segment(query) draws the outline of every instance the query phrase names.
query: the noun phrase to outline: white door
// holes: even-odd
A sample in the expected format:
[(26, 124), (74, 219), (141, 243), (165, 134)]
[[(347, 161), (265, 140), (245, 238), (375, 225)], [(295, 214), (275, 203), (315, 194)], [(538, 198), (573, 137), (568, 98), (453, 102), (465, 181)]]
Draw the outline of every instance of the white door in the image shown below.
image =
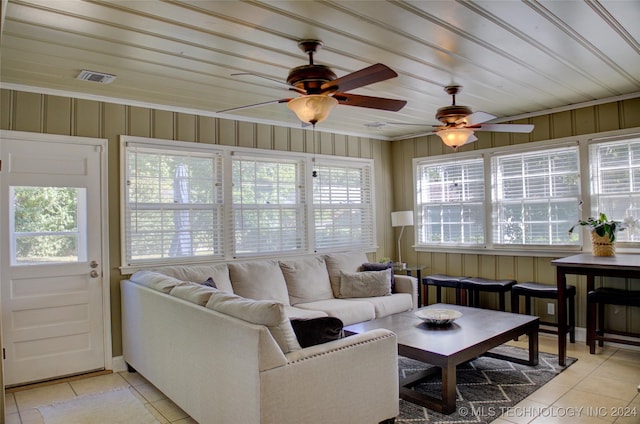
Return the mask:
[(103, 209), (102, 176), (106, 143), (102, 140), (20, 133), (4, 131), (0, 140), (0, 248), (3, 346), (5, 357), (5, 385), (10, 386), (103, 369), (106, 363), (105, 349), (111, 345), (105, 342), (105, 331), (108, 327), (107, 291), (103, 288)]

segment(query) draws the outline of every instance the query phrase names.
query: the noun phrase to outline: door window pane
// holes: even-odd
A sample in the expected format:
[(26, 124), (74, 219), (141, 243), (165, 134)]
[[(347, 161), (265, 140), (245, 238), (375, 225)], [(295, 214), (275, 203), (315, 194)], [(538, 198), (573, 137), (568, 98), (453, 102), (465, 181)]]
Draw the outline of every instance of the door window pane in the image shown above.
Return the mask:
[(10, 187), (11, 239), (11, 265), (28, 265), (40, 263), (65, 262), (81, 262), (86, 261), (86, 218), (85, 214), (86, 204), (86, 189), (82, 188), (58, 187)]

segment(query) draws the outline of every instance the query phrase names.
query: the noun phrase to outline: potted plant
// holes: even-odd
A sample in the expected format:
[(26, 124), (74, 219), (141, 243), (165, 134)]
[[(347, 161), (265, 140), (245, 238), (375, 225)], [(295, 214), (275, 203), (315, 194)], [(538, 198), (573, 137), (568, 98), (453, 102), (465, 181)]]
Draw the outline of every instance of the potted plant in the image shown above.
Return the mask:
[(593, 256), (615, 256), (615, 249), (616, 231), (624, 229), (621, 222), (608, 219), (605, 213), (600, 213), (596, 218), (590, 217), (586, 220), (581, 220), (569, 229), (569, 233), (572, 233), (577, 226), (588, 226), (591, 232)]

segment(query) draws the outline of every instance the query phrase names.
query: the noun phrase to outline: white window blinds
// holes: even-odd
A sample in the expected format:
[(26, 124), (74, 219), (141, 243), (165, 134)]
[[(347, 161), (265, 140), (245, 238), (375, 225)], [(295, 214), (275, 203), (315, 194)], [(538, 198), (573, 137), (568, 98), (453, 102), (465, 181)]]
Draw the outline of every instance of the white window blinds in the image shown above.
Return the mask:
[[(640, 138), (636, 137), (627, 140), (623, 140), (593, 144), (590, 146), (591, 182), (591, 216), (595, 216), (602, 211), (611, 219), (632, 223), (640, 217)], [(626, 230), (615, 233), (617, 242), (640, 242), (640, 224), (632, 224)]]
[(417, 163), (416, 170), (416, 200), (417, 208), (416, 239), (418, 245), (440, 244), (457, 245), (482, 245), (485, 239), (484, 232), (484, 185), (483, 158), (475, 158), (466, 160), (424, 161)]
[(314, 169), (316, 175), (313, 179), (313, 198), (315, 233), (315, 246), (316, 250), (351, 248), (372, 248), (375, 244), (374, 219), (372, 187), (372, 167), (370, 163), (361, 163), (347, 164), (322, 162), (317, 164)]
[(234, 255), (244, 256), (285, 252), (303, 252), (307, 249), (304, 174), (304, 160), (287, 160), (280, 158), (268, 158), (243, 155), (234, 155), (232, 161), (234, 236)]
[(183, 261), (189, 258), (223, 257), (222, 244), (222, 155), (214, 153), (175, 151), (127, 145), (125, 157), (126, 164), (125, 225), (125, 255), (128, 265), (150, 262), (169, 262), (173, 259)]
[(574, 245), (579, 242), (572, 239), (567, 230), (579, 219), (580, 181), (578, 147), (574, 146), (513, 154), (499, 155), (492, 158), (493, 194), (493, 241), (495, 245)]

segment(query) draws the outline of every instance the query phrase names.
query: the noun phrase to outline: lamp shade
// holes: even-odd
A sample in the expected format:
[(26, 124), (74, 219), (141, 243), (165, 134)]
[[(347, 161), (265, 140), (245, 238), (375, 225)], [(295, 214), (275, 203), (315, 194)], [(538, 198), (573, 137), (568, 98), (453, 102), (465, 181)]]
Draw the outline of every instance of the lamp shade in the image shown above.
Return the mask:
[(474, 134), (473, 130), (465, 128), (453, 128), (449, 129), (445, 129), (441, 130), (436, 133), (442, 140), (444, 144), (454, 149), (467, 143), (470, 137)]
[(304, 95), (290, 100), (287, 104), (288, 108), (294, 112), (300, 121), (315, 124), (324, 121), (329, 115), (332, 109), (338, 104), (338, 100), (330, 96), (324, 95)]
[(413, 211), (399, 211), (391, 213), (391, 219), (392, 227), (406, 226), (410, 226), (414, 225), (413, 216)]

